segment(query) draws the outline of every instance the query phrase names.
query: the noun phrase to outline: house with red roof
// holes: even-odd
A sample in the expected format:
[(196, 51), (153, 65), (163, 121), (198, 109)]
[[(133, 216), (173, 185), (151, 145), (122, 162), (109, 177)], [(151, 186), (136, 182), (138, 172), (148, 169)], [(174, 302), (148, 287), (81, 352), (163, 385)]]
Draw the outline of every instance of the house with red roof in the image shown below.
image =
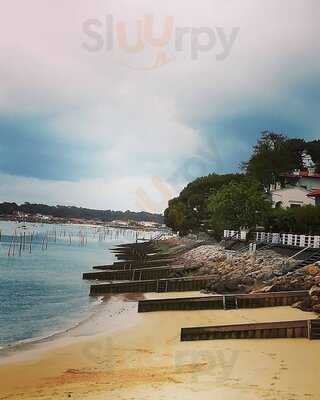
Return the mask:
[(320, 189), (315, 189), (313, 190), (306, 195), (310, 198), (314, 198), (315, 200), (315, 205), (319, 205), (320, 207)]
[(309, 166), (306, 170), (296, 170), (292, 172), (281, 174), (281, 181), (271, 187), (270, 193), (274, 207), (281, 207), (285, 208), (300, 207), (306, 205), (320, 205), (320, 174), (315, 172), (315, 168), (313, 166)]

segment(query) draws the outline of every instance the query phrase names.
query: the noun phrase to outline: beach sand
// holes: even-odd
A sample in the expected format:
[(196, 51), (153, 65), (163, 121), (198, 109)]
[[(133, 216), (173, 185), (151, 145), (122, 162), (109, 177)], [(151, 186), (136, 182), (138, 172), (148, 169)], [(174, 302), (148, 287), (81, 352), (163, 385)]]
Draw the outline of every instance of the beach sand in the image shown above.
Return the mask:
[[(166, 312), (136, 314), (136, 303), (130, 301), (107, 315), (107, 307), (99, 317), (65, 336), (18, 351), (3, 359), (0, 368), (0, 399), (78, 399), (102, 400), (125, 399), (163, 399), (238, 400), (264, 400), (279, 399), (283, 400), (320, 399), (319, 371), (320, 341), (310, 341), (306, 339), (229, 340), (180, 342), (180, 328), (189, 326), (304, 319), (315, 316), (289, 307), (232, 310), (228, 311), (217, 310)], [(87, 324), (99, 326), (97, 331), (87, 328)], [(177, 297), (178, 293), (169, 293), (161, 297)], [(152, 293), (149, 298), (160, 297)], [(178, 294), (188, 297), (190, 293)], [(193, 291), (192, 296), (199, 295)]]

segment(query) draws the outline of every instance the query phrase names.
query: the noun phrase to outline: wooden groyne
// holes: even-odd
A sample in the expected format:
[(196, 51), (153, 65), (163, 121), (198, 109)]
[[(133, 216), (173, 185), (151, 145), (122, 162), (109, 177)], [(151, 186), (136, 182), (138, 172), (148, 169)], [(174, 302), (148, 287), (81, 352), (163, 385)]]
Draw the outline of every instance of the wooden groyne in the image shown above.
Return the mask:
[(115, 265), (120, 267), (124, 265), (128, 266), (128, 265), (132, 266), (145, 265), (152, 267), (153, 266), (161, 266), (169, 264), (177, 260), (175, 259), (177, 258), (162, 258), (158, 259), (155, 259), (151, 260), (147, 259), (140, 261), (142, 260), (135, 260), (119, 261), (115, 261), (114, 264)]
[(197, 276), (182, 278), (176, 278), (152, 280), (137, 281), (114, 283), (108, 283), (91, 285), (90, 292), (90, 296), (114, 293), (131, 293), (136, 292), (140, 293), (157, 292), (189, 291), (198, 291), (205, 288), (212, 280), (214, 278), (207, 275), (205, 276)]
[(141, 268), (163, 267), (173, 264), (177, 260), (175, 259), (159, 259), (161, 260), (147, 261), (147, 262), (143, 260), (141, 261), (133, 261), (129, 262), (127, 261), (115, 262), (115, 263), (111, 265), (107, 265), (93, 266), (93, 269), (104, 270), (127, 270)]
[(214, 296), (207, 296), (191, 298), (177, 298), (167, 299), (145, 300), (139, 301), (138, 306), (138, 312), (142, 313), (143, 312), (166, 311), (174, 311), (193, 310), (216, 309), (223, 309), (223, 296), (216, 295)]
[(148, 267), (155, 266), (163, 266), (170, 263), (177, 258), (177, 254), (176, 249), (173, 251), (165, 251), (159, 247), (158, 242), (154, 241), (148, 241), (150, 242), (138, 243), (134, 243), (122, 245), (116, 247), (111, 250), (115, 256), (118, 260), (113, 264), (122, 265), (128, 265), (135, 267), (141, 266), (148, 265)]
[(181, 328), (181, 341), (209, 340), (230, 339), (254, 339), (277, 338), (299, 338), (320, 339), (320, 320), (315, 319), (313, 320), (307, 320), (261, 323), (256, 323), (233, 325), (227, 325), (204, 327)]
[(150, 255), (154, 255), (160, 252), (160, 250), (153, 242), (149, 241), (150, 242), (139, 243), (135, 243), (120, 245), (110, 250), (114, 253), (117, 258), (125, 260), (128, 259), (133, 259), (144, 258)]
[(205, 244), (207, 242), (200, 242), (187, 246), (183, 246), (180, 248), (173, 251), (165, 251), (161, 250), (156, 241), (148, 241), (150, 242), (137, 243), (133, 243), (118, 245), (111, 249), (111, 250), (115, 255), (117, 259), (112, 265), (98, 265), (93, 267), (93, 269), (104, 270), (123, 270), (143, 268), (164, 267), (170, 265), (179, 264), (178, 256), (191, 249)]
[(117, 254), (115, 255), (118, 260), (123, 261), (127, 261), (131, 262), (133, 261), (140, 260), (151, 261), (165, 259), (170, 258), (168, 254), (162, 254), (154, 253), (146, 255), (127, 255), (120, 253), (122, 254)]
[(138, 306), (138, 312), (168, 311), (197, 310), (220, 309), (256, 308), (261, 307), (288, 306), (309, 296), (309, 292), (304, 290), (302, 291), (292, 291), (265, 293), (243, 294), (236, 294), (218, 295), (197, 297), (185, 298), (158, 299), (152, 300), (140, 300)]
[(144, 280), (152, 280), (171, 277), (172, 274), (184, 271), (186, 267), (182, 266), (170, 266), (164, 267), (143, 268), (123, 270), (117, 271), (118, 270), (113, 271), (111, 270), (107, 271), (93, 272), (83, 273), (83, 279), (90, 280), (114, 280), (118, 281), (125, 280), (129, 280), (133, 281), (135, 280), (139, 281)]

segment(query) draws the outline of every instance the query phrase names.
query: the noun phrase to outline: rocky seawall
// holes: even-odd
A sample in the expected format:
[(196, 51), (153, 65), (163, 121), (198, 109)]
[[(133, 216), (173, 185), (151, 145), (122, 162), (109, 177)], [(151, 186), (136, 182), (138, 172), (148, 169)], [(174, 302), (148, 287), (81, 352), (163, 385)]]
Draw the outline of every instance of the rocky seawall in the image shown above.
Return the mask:
[(248, 252), (238, 253), (226, 250), (221, 246), (217, 244), (215, 245), (207, 245), (198, 247), (187, 252), (180, 257), (180, 261), (185, 265), (188, 274), (197, 275), (213, 275), (213, 279), (206, 291), (213, 293), (240, 293), (285, 291), (296, 290), (310, 290), (310, 297), (303, 301), (295, 304), (295, 307), (308, 311), (314, 311), (320, 314), (320, 266), (316, 264), (308, 265), (294, 270), (295, 260), (291, 260), (290, 263), (292, 268), (288, 268), (287, 258), (272, 250), (263, 250), (253, 254)]

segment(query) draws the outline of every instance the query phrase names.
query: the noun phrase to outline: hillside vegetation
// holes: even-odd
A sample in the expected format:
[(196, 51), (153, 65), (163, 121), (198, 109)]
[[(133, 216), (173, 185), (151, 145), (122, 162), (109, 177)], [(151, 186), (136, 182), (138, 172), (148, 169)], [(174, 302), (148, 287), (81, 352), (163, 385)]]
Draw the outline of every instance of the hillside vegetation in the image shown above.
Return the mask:
[(320, 140), (308, 142), (300, 138), (290, 139), (283, 135), (271, 132), (263, 132), (259, 140), (253, 148), (252, 153), (248, 161), (242, 163), (241, 173), (219, 175), (214, 173), (198, 178), (186, 186), (177, 197), (170, 200), (164, 215), (166, 225), (182, 235), (204, 231), (220, 239), (224, 228), (233, 229), (245, 228), (254, 229), (258, 226), (263, 226), (270, 231), (281, 232), (320, 234), (320, 207), (308, 206), (290, 209), (272, 209), (269, 192), (269, 185), (277, 182), (284, 184), (281, 174), (297, 169), (306, 170), (306, 154), (309, 162), (312, 158), (316, 171), (320, 172)]

